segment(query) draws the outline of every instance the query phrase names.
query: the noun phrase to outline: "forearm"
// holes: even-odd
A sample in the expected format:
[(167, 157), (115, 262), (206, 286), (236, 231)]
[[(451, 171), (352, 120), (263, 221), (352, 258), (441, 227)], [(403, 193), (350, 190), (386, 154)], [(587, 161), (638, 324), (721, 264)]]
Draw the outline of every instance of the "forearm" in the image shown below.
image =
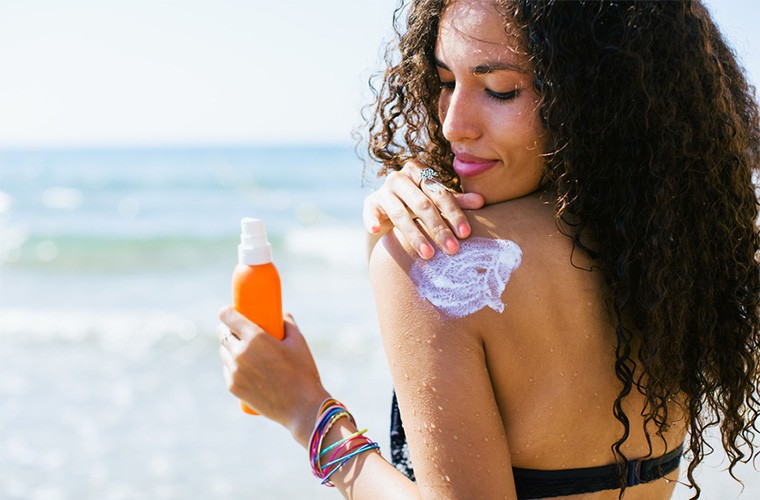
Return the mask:
[[(416, 485), (397, 470), (381, 456), (379, 452), (373, 450), (359, 455), (352, 459), (331, 476), (330, 480), (345, 498), (355, 500), (381, 500), (396, 499), (403, 500), (420, 498)], [(325, 447), (337, 442), (350, 436), (358, 430), (347, 418), (340, 418), (325, 436)]]

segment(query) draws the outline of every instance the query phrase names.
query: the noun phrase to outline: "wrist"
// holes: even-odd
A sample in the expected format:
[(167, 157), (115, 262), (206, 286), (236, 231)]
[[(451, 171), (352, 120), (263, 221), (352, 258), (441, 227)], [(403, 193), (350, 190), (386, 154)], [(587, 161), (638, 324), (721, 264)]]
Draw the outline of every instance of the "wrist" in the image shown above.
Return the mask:
[(331, 397), (329, 393), (323, 388), (319, 390), (315, 391), (305, 398), (298, 411), (287, 427), (294, 439), (302, 446), (306, 448), (314, 428), (320, 405), (327, 399)]
[(346, 486), (346, 474), (353, 475), (360, 468), (368, 453), (379, 449), (379, 445), (364, 435), (367, 429), (357, 430), (356, 423), (353, 416), (342, 403), (334, 399), (330, 398), (320, 405), (319, 415), (316, 419), (314, 431), (310, 437), (308, 448), (310, 462), (313, 474), (318, 478), (322, 480), (322, 484), (331, 487), (341, 484)]

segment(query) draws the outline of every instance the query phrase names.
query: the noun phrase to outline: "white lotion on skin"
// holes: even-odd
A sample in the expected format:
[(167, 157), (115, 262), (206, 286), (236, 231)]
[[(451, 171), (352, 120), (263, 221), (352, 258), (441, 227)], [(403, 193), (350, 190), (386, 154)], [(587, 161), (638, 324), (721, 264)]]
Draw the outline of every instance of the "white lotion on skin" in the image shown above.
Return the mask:
[(452, 256), (444, 255), (439, 251), (430, 261), (416, 260), (411, 269), (410, 275), (417, 287), (420, 295), (449, 317), (460, 318), (474, 313), (488, 306), (501, 314), (506, 306), (501, 300), (501, 296), (512, 273), (521, 264), (522, 250), (514, 241), (475, 237), (461, 242), (460, 251)]

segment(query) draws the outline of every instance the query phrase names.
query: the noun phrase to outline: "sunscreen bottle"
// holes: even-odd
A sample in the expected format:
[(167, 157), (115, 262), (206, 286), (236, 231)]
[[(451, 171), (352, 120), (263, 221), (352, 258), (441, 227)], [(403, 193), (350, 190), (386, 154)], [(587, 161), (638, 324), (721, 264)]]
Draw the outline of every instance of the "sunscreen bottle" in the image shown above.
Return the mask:
[[(284, 327), (282, 309), (281, 286), (279, 275), (272, 261), (272, 253), (263, 221), (252, 218), (243, 218), (241, 222), (241, 241), (238, 247), (238, 264), (233, 272), (232, 281), (233, 300), (234, 308), (249, 320), (257, 324), (266, 332), (279, 340), (284, 339)], [(258, 415), (241, 401), (241, 409), (248, 414)]]

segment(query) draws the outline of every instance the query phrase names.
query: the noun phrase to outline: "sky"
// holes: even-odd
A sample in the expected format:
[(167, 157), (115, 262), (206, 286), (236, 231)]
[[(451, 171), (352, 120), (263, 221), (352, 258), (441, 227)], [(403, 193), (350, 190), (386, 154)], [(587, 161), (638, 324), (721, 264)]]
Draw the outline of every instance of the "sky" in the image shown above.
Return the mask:
[[(368, 78), (381, 67), (382, 46), (390, 38), (393, 0), (0, 0), (0, 148), (108, 147), (202, 145), (351, 144), (351, 130), (360, 123), (360, 108), (369, 101)], [(760, 0), (708, 0), (708, 6), (747, 69), (754, 85), (760, 83), (760, 31), (754, 25), (760, 17)]]

